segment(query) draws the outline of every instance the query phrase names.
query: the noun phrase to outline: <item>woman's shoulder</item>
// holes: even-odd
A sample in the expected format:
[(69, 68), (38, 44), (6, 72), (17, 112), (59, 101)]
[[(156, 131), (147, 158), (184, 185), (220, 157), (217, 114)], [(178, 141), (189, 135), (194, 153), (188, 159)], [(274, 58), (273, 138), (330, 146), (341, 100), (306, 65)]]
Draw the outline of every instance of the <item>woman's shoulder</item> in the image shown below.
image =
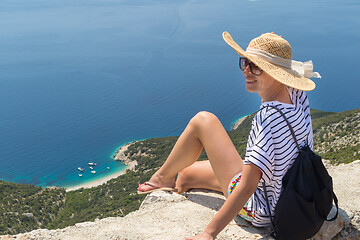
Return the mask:
[(261, 106), (260, 109), (255, 115), (253, 119), (253, 124), (255, 124), (260, 125), (265, 127), (265, 126), (269, 125), (269, 124), (280, 116), (281, 116), (279, 112), (275, 109), (278, 108), (283, 109), (283, 108), (279, 102), (268, 102), (265, 104), (264, 102)]

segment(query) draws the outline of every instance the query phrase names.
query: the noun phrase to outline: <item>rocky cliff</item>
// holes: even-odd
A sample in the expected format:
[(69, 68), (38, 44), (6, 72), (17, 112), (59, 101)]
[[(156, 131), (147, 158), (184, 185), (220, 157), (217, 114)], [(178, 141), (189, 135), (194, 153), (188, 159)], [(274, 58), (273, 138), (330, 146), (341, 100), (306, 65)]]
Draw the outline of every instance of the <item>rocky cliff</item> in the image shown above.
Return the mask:
[[(0, 237), (1, 240), (14, 239), (35, 239), (39, 240), (46, 239), (69, 239), (73, 240), (82, 239), (107, 239), (111, 240), (140, 239), (179, 239), (199, 233), (203, 230), (210, 220), (222, 205), (224, 201), (224, 197), (218, 193), (198, 190), (194, 190), (186, 194), (181, 195), (162, 192), (155, 192), (147, 196), (141, 205), (140, 209), (123, 217), (118, 217), (106, 218), (92, 222), (79, 223), (63, 229), (51, 230), (40, 229), (27, 233), (11, 236), (9, 235)], [(325, 223), (322, 229), (313, 239), (360, 239), (360, 180), (358, 177), (360, 173), (360, 161), (356, 161), (350, 164), (341, 164), (337, 166), (333, 166), (326, 162), (326, 166), (333, 177), (334, 181), (334, 189), (339, 199), (340, 213), (338, 219), (334, 222)], [(271, 239), (269, 236), (269, 229), (263, 228), (255, 228), (241, 218), (235, 218), (219, 235), (217, 239)]]

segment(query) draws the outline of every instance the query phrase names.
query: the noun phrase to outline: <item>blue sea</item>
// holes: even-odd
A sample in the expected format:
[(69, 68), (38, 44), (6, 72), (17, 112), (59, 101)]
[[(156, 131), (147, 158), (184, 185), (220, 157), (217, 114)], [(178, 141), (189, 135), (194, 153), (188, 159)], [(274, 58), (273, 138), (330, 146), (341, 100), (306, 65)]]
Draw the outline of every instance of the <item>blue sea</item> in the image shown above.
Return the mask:
[[(17, 183), (29, 183), (44, 187), (53, 186), (67, 187), (82, 184), (124, 169), (125, 165), (112, 159), (113, 153), (121, 146), (132, 141), (158, 137), (179, 135), (193, 115), (202, 110), (210, 111), (216, 114), (228, 131), (236, 120), (257, 110), (261, 102), (259, 95), (246, 92), (244, 79), (238, 67), (238, 55), (221, 38), (222, 31), (229, 31), (235, 40), (245, 49), (251, 39), (263, 33), (273, 31), (288, 40), (293, 48), (293, 59), (302, 61), (313, 60), (315, 70), (321, 73), (322, 79), (315, 80), (317, 88), (308, 94), (312, 108), (328, 111), (344, 111), (360, 107), (360, 2), (356, 0), (305, 0), (299, 1), (277, 0), (237, 0), (217, 1), (183, 0), (179, 1), (161, 0), (131, 1), (117, 0), (1, 0), (0, 8), (0, 179)], [(96, 162), (96, 174), (91, 174), (87, 165), (89, 161)], [(78, 166), (85, 169), (83, 177), (78, 176)]]

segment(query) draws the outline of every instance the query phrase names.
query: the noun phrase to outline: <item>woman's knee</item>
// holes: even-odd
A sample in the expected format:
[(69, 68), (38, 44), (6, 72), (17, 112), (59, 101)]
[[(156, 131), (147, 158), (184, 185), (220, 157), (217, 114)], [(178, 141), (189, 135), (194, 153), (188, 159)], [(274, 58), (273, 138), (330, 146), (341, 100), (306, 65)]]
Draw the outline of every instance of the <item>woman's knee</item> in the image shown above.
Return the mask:
[(205, 111), (200, 111), (202, 112), (197, 113), (190, 121), (189, 125), (195, 128), (200, 129), (206, 127), (210, 127), (216, 124), (219, 124), (220, 122), (218, 118), (213, 113)]

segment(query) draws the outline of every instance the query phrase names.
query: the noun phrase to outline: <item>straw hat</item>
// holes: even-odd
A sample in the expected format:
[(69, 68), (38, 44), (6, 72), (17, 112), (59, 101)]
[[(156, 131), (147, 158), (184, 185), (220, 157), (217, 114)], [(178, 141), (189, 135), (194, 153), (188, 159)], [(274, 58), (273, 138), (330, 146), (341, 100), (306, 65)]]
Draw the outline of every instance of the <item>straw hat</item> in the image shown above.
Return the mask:
[(290, 44), (280, 36), (273, 33), (266, 33), (252, 40), (245, 51), (234, 41), (228, 32), (224, 32), (222, 35), (224, 40), (228, 44), (239, 54), (249, 60), (272, 77), (283, 84), (300, 90), (309, 91), (313, 90), (315, 87), (315, 83), (308, 78), (312, 77), (321, 78), (320, 74), (316, 72), (313, 72), (313, 68), (312, 61), (304, 62), (304, 63), (292, 60), (292, 50)]

